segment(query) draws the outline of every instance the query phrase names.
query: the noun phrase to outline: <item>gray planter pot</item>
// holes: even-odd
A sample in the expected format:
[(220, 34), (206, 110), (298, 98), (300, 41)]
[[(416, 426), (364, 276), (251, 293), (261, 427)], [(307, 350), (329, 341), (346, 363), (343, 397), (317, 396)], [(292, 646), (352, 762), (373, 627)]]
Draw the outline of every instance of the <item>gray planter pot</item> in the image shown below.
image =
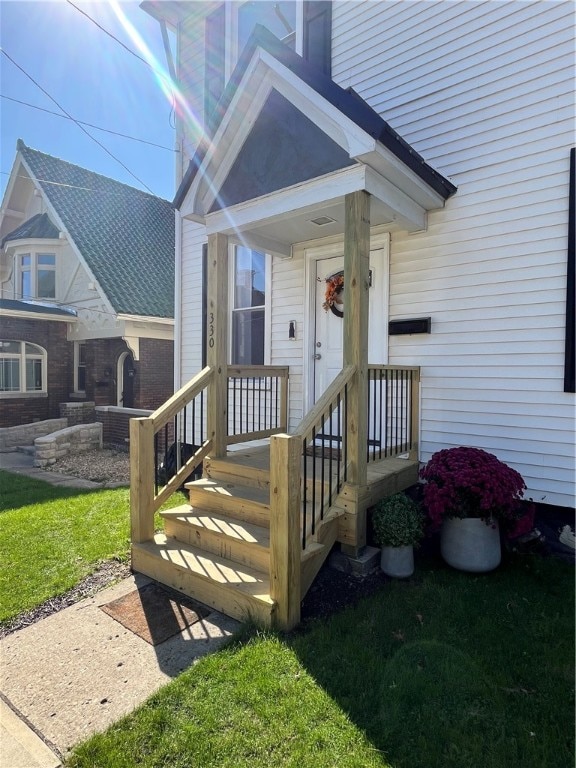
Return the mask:
[(414, 568), (413, 545), (397, 547), (383, 546), (381, 554), (381, 569), (387, 575), (397, 578), (408, 578), (413, 574)]
[(501, 561), (501, 551), (499, 530), (497, 521), (492, 525), (487, 525), (481, 518), (446, 519), (442, 524), (441, 535), (441, 553), (443, 558), (448, 564), (457, 569), (470, 572), (488, 572), (497, 568)]

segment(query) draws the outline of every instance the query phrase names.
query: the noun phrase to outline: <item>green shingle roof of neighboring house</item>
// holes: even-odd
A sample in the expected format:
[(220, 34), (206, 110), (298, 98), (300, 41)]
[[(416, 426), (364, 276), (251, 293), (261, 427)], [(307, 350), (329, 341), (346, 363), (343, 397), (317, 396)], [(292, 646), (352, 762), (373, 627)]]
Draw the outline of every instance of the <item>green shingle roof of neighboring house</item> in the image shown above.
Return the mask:
[(76, 311), (70, 308), (57, 307), (47, 302), (37, 302), (20, 300), (6, 299), (0, 299), (0, 310), (25, 312), (34, 314), (35, 313), (48, 314), (68, 317), (77, 315)]
[(59, 239), (59, 230), (50, 220), (47, 214), (37, 214), (26, 221), (2, 239), (1, 248), (6, 242), (21, 239)]
[(59, 218), (116, 312), (122, 314), (169, 318), (174, 318), (174, 264), (175, 232), (174, 211), (172, 203), (106, 177), (28, 147), (19, 139), (17, 148)]

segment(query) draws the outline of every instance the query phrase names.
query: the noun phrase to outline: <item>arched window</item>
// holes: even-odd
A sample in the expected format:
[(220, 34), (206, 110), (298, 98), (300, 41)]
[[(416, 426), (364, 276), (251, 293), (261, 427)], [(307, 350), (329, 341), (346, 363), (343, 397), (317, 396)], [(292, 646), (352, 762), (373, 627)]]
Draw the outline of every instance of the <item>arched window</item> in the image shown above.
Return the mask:
[(46, 377), (46, 365), (47, 355), (45, 350), (39, 346), (25, 341), (0, 340), (0, 396), (8, 394), (35, 393), (43, 393), (47, 392)]

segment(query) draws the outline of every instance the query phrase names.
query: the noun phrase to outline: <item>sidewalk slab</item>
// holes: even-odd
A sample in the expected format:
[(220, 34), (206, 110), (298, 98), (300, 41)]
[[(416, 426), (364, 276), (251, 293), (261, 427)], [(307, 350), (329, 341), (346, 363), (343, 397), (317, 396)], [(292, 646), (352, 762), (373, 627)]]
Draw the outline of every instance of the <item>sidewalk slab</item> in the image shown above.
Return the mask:
[(92, 733), (103, 730), (139, 705), (155, 691), (207, 653), (215, 651), (239, 626), (238, 622), (210, 609), (207, 616), (155, 647), (139, 637), (104, 612), (100, 607), (150, 582), (146, 577), (135, 575), (114, 586), (14, 633), (0, 640), (0, 690), (13, 707), (65, 758), (73, 746), (89, 737)]
[(0, 752), (0, 768), (60, 768), (62, 762), (47, 746), (1, 698), (0, 701), (0, 742), (2, 746)]

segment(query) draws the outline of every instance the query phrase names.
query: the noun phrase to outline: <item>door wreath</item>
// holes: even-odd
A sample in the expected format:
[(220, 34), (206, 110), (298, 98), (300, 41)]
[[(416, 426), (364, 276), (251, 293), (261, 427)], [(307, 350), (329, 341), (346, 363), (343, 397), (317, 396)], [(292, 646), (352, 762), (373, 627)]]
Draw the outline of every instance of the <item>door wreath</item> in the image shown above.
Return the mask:
[(329, 310), (338, 317), (343, 318), (343, 302), (344, 276), (343, 272), (338, 272), (325, 279), (327, 284), (323, 306), (325, 311)]

